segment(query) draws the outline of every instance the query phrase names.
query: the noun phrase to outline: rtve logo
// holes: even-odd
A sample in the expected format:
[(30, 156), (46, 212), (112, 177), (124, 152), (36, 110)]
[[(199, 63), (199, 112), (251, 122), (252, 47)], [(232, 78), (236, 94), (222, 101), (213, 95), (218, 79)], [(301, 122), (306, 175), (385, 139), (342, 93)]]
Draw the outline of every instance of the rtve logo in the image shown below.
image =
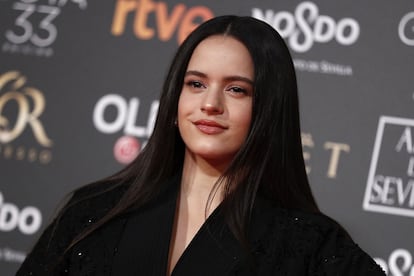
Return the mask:
[(360, 33), (360, 27), (357, 21), (352, 18), (342, 18), (336, 22), (332, 17), (325, 15), (319, 14), (319, 9), (317, 5), (311, 2), (306, 1), (298, 4), (293, 14), (287, 11), (275, 12), (269, 9), (264, 11), (258, 8), (252, 8), (252, 16), (267, 23), (275, 28), (283, 38), (287, 39), (288, 44), (291, 49), (297, 52), (305, 52), (311, 49), (315, 42), (326, 43), (332, 40), (336, 40), (340, 45), (350, 45), (356, 42)]
[[(32, 129), (34, 136), (39, 144), (45, 147), (52, 147), (52, 142), (47, 135), (43, 125), (39, 118), (43, 112), (45, 107), (45, 100), (43, 94), (38, 89), (31, 87), (23, 87), (26, 83), (26, 78), (16, 71), (10, 71), (0, 76), (0, 92), (4, 92), (1, 90), (6, 90), (4, 94), (0, 94), (0, 143), (7, 143), (11, 142), (21, 135), (28, 126)], [(14, 123), (4, 114), (4, 110), (7, 104), (13, 102), (17, 105), (17, 117)], [(30, 108), (32, 104), (34, 108)]]
[[(187, 8), (184, 4), (180, 3), (174, 6), (169, 13), (166, 2), (161, 1), (157, 2), (150, 0), (118, 0), (116, 4), (112, 25), (111, 32), (114, 36), (121, 36), (125, 31), (127, 18), (130, 13), (135, 13), (133, 24), (133, 30), (136, 37), (143, 40), (148, 40), (157, 36), (160, 41), (169, 41), (173, 35), (177, 30), (177, 41), (180, 45), (192, 30), (193, 31), (198, 25), (214, 16), (211, 10), (204, 6), (198, 6)], [(149, 26), (149, 17), (155, 16), (155, 26)]]

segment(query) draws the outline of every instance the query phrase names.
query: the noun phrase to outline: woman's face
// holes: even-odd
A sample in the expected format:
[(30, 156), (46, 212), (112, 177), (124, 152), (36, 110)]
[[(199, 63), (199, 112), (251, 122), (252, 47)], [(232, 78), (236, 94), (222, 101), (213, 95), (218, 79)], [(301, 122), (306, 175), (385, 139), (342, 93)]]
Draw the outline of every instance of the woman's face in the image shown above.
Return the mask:
[(214, 35), (203, 40), (195, 49), (188, 64), (178, 105), (178, 125), (181, 136), (186, 146), (187, 152), (206, 160), (222, 162), (230, 162), (247, 137), (251, 121), (254, 68), (250, 54), (243, 44), (230, 36)]

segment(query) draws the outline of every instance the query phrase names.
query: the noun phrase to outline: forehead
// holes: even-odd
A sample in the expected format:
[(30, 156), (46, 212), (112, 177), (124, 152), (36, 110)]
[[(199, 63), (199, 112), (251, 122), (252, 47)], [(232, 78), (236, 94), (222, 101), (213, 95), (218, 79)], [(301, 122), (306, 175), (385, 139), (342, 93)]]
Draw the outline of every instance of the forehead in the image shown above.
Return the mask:
[(199, 43), (195, 49), (188, 65), (188, 70), (202, 69), (209, 70), (217, 70), (221, 71), (225, 70), (232, 71), (228, 73), (239, 73), (243, 75), (248, 75), (245, 77), (253, 77), (253, 64), (251, 56), (247, 48), (238, 40), (231, 36), (225, 35), (215, 35), (208, 37)]

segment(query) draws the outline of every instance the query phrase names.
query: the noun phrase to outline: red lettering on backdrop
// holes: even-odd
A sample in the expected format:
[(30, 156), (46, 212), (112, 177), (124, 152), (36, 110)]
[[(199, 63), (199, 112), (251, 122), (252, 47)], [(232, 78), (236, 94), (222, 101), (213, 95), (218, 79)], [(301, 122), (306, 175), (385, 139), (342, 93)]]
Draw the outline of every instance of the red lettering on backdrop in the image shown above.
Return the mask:
[(157, 7), (157, 24), (159, 31), (159, 36), (160, 40), (165, 41), (169, 40), (174, 32), (175, 29), (177, 29), (177, 25), (179, 21), (186, 9), (186, 6), (182, 4), (178, 4), (178, 5), (174, 7), (171, 15), (169, 19), (168, 18), (168, 12), (167, 5), (164, 3), (160, 3)]
[[(180, 3), (176, 5), (169, 10), (166, 2), (155, 2), (151, 0), (118, 0), (116, 4), (112, 25), (111, 32), (114, 36), (120, 36), (125, 32), (125, 28), (127, 21), (127, 16), (131, 13), (135, 13), (135, 17), (133, 23), (133, 30), (136, 37), (143, 40), (153, 39), (156, 34), (160, 41), (170, 41), (177, 30), (177, 41), (180, 45), (191, 31), (195, 29), (200, 24), (196, 20), (203, 22), (215, 16), (208, 7), (202, 6), (198, 6), (187, 8), (184, 4)], [(151, 13), (154, 13), (156, 23), (154, 28), (148, 25), (148, 18)]]

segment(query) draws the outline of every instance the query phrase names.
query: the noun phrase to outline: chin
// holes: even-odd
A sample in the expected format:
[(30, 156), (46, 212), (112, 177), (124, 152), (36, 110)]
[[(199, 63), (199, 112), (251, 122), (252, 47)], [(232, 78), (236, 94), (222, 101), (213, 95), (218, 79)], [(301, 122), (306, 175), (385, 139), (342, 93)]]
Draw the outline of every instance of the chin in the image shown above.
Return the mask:
[(235, 154), (234, 153), (224, 152), (220, 152), (215, 151), (211, 152), (202, 152), (196, 153), (194, 154), (208, 161), (220, 163), (224, 162), (228, 162), (232, 160)]
[(215, 144), (207, 144), (209, 145), (203, 144), (205, 145), (200, 145), (192, 147), (187, 147), (187, 151), (192, 155), (195, 157), (199, 157), (206, 160), (214, 162), (229, 162), (229, 160), (232, 160), (237, 151), (232, 151), (231, 149), (230, 151), (228, 147), (223, 147), (222, 143), (221, 145)]

